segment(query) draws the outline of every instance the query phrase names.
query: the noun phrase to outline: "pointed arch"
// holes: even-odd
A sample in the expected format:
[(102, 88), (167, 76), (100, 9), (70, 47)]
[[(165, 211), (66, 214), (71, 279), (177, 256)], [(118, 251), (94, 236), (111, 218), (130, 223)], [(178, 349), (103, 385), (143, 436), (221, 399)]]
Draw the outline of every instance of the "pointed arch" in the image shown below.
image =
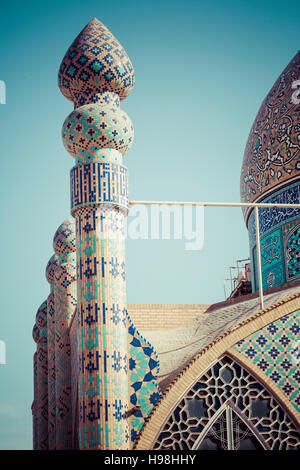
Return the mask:
[[(300, 430), (269, 389), (259, 381), (256, 376), (230, 355), (226, 354), (210, 364), (193, 383), (188, 384), (185, 391), (167, 414), (162, 427), (158, 429), (149, 447), (153, 449), (186, 450), (198, 448), (207, 436), (217, 447), (229, 449), (237, 449), (250, 447), (275, 450), (291, 449), (300, 449)], [(209, 437), (209, 431), (214, 438)]]

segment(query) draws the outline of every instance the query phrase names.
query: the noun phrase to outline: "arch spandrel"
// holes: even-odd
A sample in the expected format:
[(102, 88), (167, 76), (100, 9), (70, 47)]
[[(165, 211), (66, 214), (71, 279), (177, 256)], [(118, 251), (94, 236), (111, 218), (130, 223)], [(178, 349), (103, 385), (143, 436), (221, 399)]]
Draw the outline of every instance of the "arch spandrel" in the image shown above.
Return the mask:
[[(163, 427), (167, 421), (171, 410), (178, 404), (188, 389), (197, 379), (206, 370), (216, 361), (229, 351), (232, 357), (239, 354), (232, 348), (235, 344), (268, 325), (291, 313), (299, 310), (300, 305), (299, 296), (295, 295), (268, 308), (245, 321), (232, 331), (228, 331), (222, 335), (202, 350), (192, 359), (183, 368), (164, 392), (163, 395), (149, 417), (148, 421), (140, 432), (134, 448), (138, 450), (152, 448), (158, 433)], [(246, 364), (248, 369), (253, 370), (254, 376), (258, 377), (259, 382), (269, 389), (271, 387), (273, 397), (289, 415), (292, 420), (299, 426), (300, 422), (300, 414), (290, 402), (286, 398), (281, 390), (269, 384), (262, 372), (250, 364)], [(242, 365), (246, 361), (240, 361)]]
[(249, 368), (258, 374), (278, 395), (280, 391), (281, 398), (284, 402), (292, 406), (300, 416), (300, 392), (299, 388), (300, 380), (300, 364), (299, 349), (300, 343), (299, 339), (300, 327), (300, 311), (298, 310), (282, 317), (238, 342), (230, 349), (230, 353), (240, 360)]

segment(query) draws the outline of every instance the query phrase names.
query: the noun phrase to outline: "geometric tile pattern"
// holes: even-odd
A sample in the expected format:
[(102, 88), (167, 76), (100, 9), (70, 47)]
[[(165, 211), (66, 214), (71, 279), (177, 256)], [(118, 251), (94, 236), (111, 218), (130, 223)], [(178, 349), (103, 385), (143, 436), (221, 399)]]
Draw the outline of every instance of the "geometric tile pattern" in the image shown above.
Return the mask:
[(225, 355), (210, 365), (208, 369), (200, 375), (194, 383), (189, 384), (183, 396), (179, 397), (177, 404), (169, 413), (162, 428), (153, 440), (153, 450), (203, 450), (207, 449), (216, 450), (254, 450), (258, 449), (273, 450), (291, 450), (300, 449), (300, 433), (286, 411), (282, 407), (270, 390), (264, 387), (253, 374), (252, 372), (235, 360)]
[(131, 442), (134, 443), (138, 435), (151, 411), (161, 396), (161, 391), (156, 381), (159, 371), (159, 362), (157, 354), (152, 346), (148, 341), (144, 339), (134, 326), (127, 312), (127, 318), (129, 326), (128, 331), (129, 375), (129, 395), (130, 405), (133, 409), (138, 408), (130, 415)]
[[(241, 201), (246, 202), (253, 202), (263, 194), (267, 195), (271, 190), (278, 189), (292, 179), (299, 178), (300, 132), (300, 109), (298, 104), (291, 98), (295, 91), (292, 86), (294, 81), (299, 80), (300, 52), (298, 52), (279, 77), (263, 102), (252, 126), (246, 146), (241, 174)], [(250, 213), (249, 208), (244, 214)]]
[(134, 72), (132, 64), (125, 50), (113, 35), (98, 19), (94, 18), (80, 33), (71, 45), (62, 61), (59, 71), (59, 87), (64, 96), (75, 103), (75, 107), (81, 106), (86, 103), (91, 103), (97, 101), (97, 93), (104, 91), (108, 91), (117, 93), (121, 100), (128, 96), (134, 85)]
[(299, 389), (300, 379), (300, 362), (294, 353), (300, 338), (300, 313), (297, 311), (283, 317), (264, 328), (257, 331), (250, 336), (237, 343), (234, 348), (261, 370), (262, 374), (266, 375), (273, 383), (274, 389), (278, 388), (298, 411), (300, 411), (300, 393)]

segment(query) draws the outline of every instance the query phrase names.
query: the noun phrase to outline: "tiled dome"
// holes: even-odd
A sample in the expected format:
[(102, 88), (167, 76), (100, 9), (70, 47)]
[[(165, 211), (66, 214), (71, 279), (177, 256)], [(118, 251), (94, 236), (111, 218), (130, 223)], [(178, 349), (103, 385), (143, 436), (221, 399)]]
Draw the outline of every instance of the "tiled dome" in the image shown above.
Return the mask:
[[(300, 50), (279, 77), (261, 105), (250, 132), (245, 151), (241, 174), (241, 202), (258, 202), (280, 188), (300, 178), (300, 92), (298, 91), (300, 83), (296, 83), (300, 78)], [(249, 210), (245, 212), (245, 218), (249, 214)]]

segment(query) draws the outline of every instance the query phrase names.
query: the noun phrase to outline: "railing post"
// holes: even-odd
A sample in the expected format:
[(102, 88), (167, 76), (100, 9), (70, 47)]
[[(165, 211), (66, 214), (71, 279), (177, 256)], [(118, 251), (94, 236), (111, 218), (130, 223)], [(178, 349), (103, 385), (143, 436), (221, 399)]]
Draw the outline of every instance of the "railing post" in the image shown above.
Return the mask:
[(262, 281), (262, 276), (261, 259), (260, 238), (259, 221), (258, 208), (256, 205), (254, 209), (255, 215), (256, 239), (256, 244), (257, 264), (258, 281), (259, 285), (259, 293), (261, 309), (263, 310), (264, 308), (263, 290)]

